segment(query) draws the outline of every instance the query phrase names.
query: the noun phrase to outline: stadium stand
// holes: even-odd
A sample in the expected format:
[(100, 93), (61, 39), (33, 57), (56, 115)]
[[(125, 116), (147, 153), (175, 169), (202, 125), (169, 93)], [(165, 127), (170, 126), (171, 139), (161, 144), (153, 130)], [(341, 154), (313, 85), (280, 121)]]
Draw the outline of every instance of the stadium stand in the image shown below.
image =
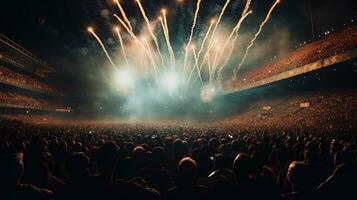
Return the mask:
[[(357, 106), (357, 90), (342, 90), (344, 91), (324, 92), (316, 92), (308, 94), (296, 94), (278, 98), (259, 100), (251, 105), (244, 111), (226, 120), (226, 124), (233, 124), (246, 125), (254, 127), (260, 127), (279, 126), (284, 127), (305, 126), (318, 129), (337, 129), (341, 128), (346, 129), (353, 127), (356, 127), (357, 118), (355, 109)], [(302, 108), (299, 104), (308, 102), (311, 105), (308, 107)], [(271, 109), (267, 111), (262, 108), (269, 105)]]
[(266, 64), (262, 66), (251, 69), (242, 69), (238, 75), (236, 80), (228, 83), (229, 87), (238, 90), (247, 86), (253, 84), (258, 81), (271, 77), (280, 73), (284, 72), (318, 61), (344, 52), (348, 52), (349, 50), (353, 50), (357, 48), (357, 25), (352, 25), (339, 32), (332, 34), (328, 35), (324, 38), (315, 42), (306, 45), (294, 51), (288, 55), (278, 59), (273, 62)]
[(4, 66), (0, 64), (0, 82), (16, 86), (23, 88), (32, 90), (51, 94), (55, 94), (57, 91), (50, 86), (33, 78), (26, 75), (17, 73), (10, 70)]
[[(25, 113), (29, 110), (55, 111), (64, 110), (68, 111), (67, 107), (55, 102), (55, 99), (59, 100), (63, 94), (59, 90), (55, 88), (46, 81), (45, 73), (41, 72), (54, 72), (52, 68), (46, 63), (19, 45), (2, 34), (0, 34), (0, 83), (2, 84), (0, 88), (0, 108), (6, 108), (23, 109)], [(12, 86), (11, 90), (5, 89)]]

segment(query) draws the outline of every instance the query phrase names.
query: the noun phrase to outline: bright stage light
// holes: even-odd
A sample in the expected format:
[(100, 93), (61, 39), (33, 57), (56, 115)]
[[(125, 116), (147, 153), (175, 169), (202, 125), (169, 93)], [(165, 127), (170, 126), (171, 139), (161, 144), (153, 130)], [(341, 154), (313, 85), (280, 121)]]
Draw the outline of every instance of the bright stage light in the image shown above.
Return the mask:
[(179, 82), (179, 78), (177, 74), (173, 73), (169, 73), (165, 75), (164, 76), (162, 82), (163, 86), (170, 92), (174, 92), (177, 88), (178, 90)]
[(120, 91), (124, 93), (125, 94), (127, 94), (134, 88), (135, 84), (135, 74), (132, 70), (128, 69), (121, 69), (115, 73), (115, 80), (116, 84)]

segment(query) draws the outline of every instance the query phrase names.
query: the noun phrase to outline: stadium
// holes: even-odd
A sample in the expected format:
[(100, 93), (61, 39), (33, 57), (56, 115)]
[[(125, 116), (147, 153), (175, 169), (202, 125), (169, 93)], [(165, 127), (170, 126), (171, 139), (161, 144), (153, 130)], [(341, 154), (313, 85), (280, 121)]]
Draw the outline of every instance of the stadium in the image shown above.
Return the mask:
[(35, 1), (27, 2), (4, 0), (0, 10), (0, 199), (212, 199), (357, 199), (354, 183), (357, 177), (357, 5), (353, 0), (304, 0), (300, 1), (280, 0), (216, 0), (131, 0)]

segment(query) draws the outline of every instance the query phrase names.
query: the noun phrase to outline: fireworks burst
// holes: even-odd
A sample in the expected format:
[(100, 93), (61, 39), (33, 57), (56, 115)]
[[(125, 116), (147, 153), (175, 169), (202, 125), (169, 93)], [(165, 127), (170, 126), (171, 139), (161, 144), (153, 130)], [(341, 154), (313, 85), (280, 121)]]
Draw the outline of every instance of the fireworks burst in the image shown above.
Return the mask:
[[(208, 89), (214, 87), (219, 81), (223, 81), (222, 72), (229, 62), (234, 52), (235, 44), (239, 37), (239, 30), (243, 22), (252, 12), (250, 9), (251, 0), (247, 0), (239, 19), (228, 33), (226, 37), (218, 39), (218, 32), (222, 19), (233, 0), (226, 0), (216, 18), (212, 18), (206, 27), (202, 41), (195, 41), (195, 36), (198, 29), (200, 11), (205, 2), (204, 0), (197, 0), (194, 13), (192, 19), (192, 23), (186, 42), (182, 48), (177, 48), (177, 43), (175, 46), (175, 52), (171, 42), (169, 26), (170, 19), (167, 18), (168, 10), (162, 9), (159, 16), (151, 21), (147, 15), (145, 7), (140, 0), (135, 0), (146, 28), (139, 32), (134, 32), (134, 26), (138, 22), (132, 23), (124, 9), (123, 5), (126, 1), (114, 0), (119, 10), (120, 16), (112, 14), (118, 21), (120, 25), (114, 28), (119, 41), (122, 54), (121, 54), (126, 66), (131, 68), (144, 75), (151, 74), (152, 79), (160, 82), (165, 74), (171, 74), (175, 74), (175, 81), (178, 81), (176, 89), (184, 92), (188, 90), (192, 82), (196, 82), (198, 80), (202, 88), (208, 88), (204, 85), (209, 85)], [(249, 55), (249, 51), (253, 46), (280, 0), (276, 0), (269, 10), (256, 33), (245, 50), (243, 58), (235, 63), (239, 63), (233, 72), (232, 77), (236, 77), (240, 69)], [(112, 66), (117, 70), (123, 66), (114, 63), (105, 46), (92, 27), (88, 27), (88, 32), (92, 34), (102, 49)], [(132, 55), (133, 44), (135, 44), (136, 54), (141, 58)], [(167, 53), (162, 53), (163, 44), (167, 47)], [(182, 7), (183, 1), (177, 1), (177, 6)], [(124, 40), (124, 34), (128, 34), (131, 38)], [(157, 37), (163, 35), (162, 39)], [(158, 30), (163, 33), (159, 34)], [(158, 29), (155, 26), (159, 25)], [(211, 90), (216, 92), (216, 89)]]

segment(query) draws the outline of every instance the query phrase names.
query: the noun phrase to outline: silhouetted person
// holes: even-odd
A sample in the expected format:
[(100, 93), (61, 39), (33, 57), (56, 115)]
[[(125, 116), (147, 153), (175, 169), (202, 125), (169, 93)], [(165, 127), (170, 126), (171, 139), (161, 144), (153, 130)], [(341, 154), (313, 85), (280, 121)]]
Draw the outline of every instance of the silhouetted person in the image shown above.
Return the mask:
[(252, 168), (252, 163), (250, 158), (248, 154), (243, 153), (239, 153), (236, 157), (233, 163), (233, 170), (236, 176), (236, 183), (237, 181), (236, 192), (240, 194), (239, 196), (243, 199), (248, 199), (248, 198), (252, 199), (256, 199), (256, 195), (260, 192), (255, 190), (255, 186), (250, 178), (250, 176)]
[(202, 186), (196, 185), (197, 165), (195, 161), (191, 158), (187, 157), (181, 160), (178, 165), (177, 172), (176, 183), (176, 187), (172, 188), (168, 191), (167, 199), (173, 200), (177, 199), (204, 199), (205, 197), (205, 188)]
[(166, 157), (167, 157), (166, 152), (164, 148), (160, 146), (161, 147), (153, 147), (150, 159), (150, 164), (146, 167), (141, 170), (141, 175), (147, 180), (149, 184), (155, 188), (163, 195), (167, 192), (167, 190), (173, 186), (173, 184), (172, 173), (165, 167)]
[(14, 155), (15, 156), (8, 156), (5, 158), (1, 159), (0, 164), (0, 199), (28, 199), (32, 200), (42, 199), (46, 199), (51, 196), (52, 192), (48, 190), (44, 190), (28, 184), (21, 184), (21, 180), (24, 172), (24, 168), (23, 163), (20, 158)]
[(313, 189), (314, 191), (313, 175), (310, 170), (309, 166), (308, 166), (302, 162), (296, 161), (292, 161), (288, 168), (287, 177), (287, 179), (291, 186), (291, 192), (285, 195), (284, 194), (284, 199), (293, 200), (298, 200), (313, 199)]
[(355, 184), (357, 177), (356, 171), (357, 171), (356, 167), (350, 164), (342, 164), (338, 166), (337, 166), (332, 175), (325, 181), (316, 189), (316, 193), (317, 198), (322, 199), (357, 199), (357, 195), (356, 184)]

